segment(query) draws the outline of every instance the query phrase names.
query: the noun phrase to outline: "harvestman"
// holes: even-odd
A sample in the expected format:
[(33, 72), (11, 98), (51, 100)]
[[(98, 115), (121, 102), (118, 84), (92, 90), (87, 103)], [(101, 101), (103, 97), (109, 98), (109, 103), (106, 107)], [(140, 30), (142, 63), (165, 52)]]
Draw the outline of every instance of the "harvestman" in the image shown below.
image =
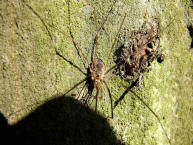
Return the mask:
[[(88, 93), (82, 98), (83, 102), (83, 103), (87, 103), (87, 102), (90, 98), (92, 95), (94, 89), (96, 89), (96, 95), (93, 97), (96, 99), (95, 104), (95, 111), (97, 111), (97, 106), (98, 98), (99, 94), (102, 99), (103, 85), (104, 84), (108, 92), (109, 98), (110, 98), (111, 108), (111, 116), (113, 119), (113, 113), (112, 96), (109, 88), (107, 84), (105, 79), (107, 78), (106, 75), (119, 64), (117, 64), (106, 70), (105, 64), (99, 57), (98, 59), (96, 55), (98, 47), (98, 42), (99, 32), (97, 18), (96, 14), (95, 9), (96, 8), (92, 7), (94, 21), (96, 29), (95, 45), (93, 53), (93, 58), (89, 64), (89, 62), (86, 56), (76, 42), (73, 35), (71, 26), (70, 9), (70, 0), (68, 0), (68, 10), (69, 28), (70, 36), (72, 40), (73, 44), (75, 48), (80, 54), (83, 58), (86, 63), (87, 67), (87, 72), (85, 75), (86, 77), (82, 80), (76, 84), (69, 90), (63, 95), (65, 95), (67, 94), (74, 89), (84, 82), (85, 82), (85, 84), (82, 88), (86, 87), (88, 89)], [(115, 37), (112, 45), (109, 52), (108, 57), (109, 58), (112, 51), (117, 41), (118, 37), (119, 34), (121, 30), (126, 17), (127, 13), (125, 12), (121, 23), (117, 33)], [(91, 4), (90, 1), (87, 1), (88, 4)], [(84, 90), (82, 89), (80, 93), (79, 94)], [(79, 95), (78, 98), (80, 97)]]

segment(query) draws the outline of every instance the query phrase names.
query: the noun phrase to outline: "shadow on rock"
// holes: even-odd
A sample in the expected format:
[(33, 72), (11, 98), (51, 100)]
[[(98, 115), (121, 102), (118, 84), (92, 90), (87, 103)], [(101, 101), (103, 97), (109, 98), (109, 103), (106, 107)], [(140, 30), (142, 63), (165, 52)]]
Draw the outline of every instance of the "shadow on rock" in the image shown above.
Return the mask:
[(33, 112), (13, 126), (8, 125), (7, 121), (4, 116), (0, 112), (0, 135), (5, 142), (6, 140), (6, 144), (10, 144), (14, 142), (14, 144), (18, 143), (21, 145), (118, 145), (123, 144), (115, 136), (112, 129), (109, 125), (105, 118), (97, 114), (77, 101), (70, 97), (62, 97), (62, 96), (50, 101), (39, 107)]

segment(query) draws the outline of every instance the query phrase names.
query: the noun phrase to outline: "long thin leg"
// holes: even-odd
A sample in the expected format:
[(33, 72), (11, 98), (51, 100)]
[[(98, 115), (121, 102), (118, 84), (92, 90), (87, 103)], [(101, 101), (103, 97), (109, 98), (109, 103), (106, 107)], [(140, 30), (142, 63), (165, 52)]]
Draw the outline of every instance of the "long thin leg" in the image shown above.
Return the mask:
[(105, 76), (107, 74), (112, 70), (119, 65), (120, 65), (124, 62), (121, 61), (120, 62), (116, 64), (110, 68), (105, 72)]
[(74, 89), (85, 81), (87, 81), (85, 80), (89, 77), (87, 77), (85, 78), (73, 86), (71, 89), (64, 93), (64, 96)]
[(71, 65), (79, 71), (86, 76), (86, 73), (82, 71), (79, 67), (69, 60), (59, 53), (57, 49), (55, 49), (56, 52), (57, 53), (55, 54), (59, 56)]
[(144, 102), (143, 99), (140, 98), (135, 92), (130, 89), (135, 86), (138, 80), (138, 79), (130, 85), (124, 92), (121, 96), (115, 103), (115, 108), (118, 104), (125, 96), (129, 91), (135, 95), (146, 107), (151, 111), (149, 112), (153, 112), (152, 113), (156, 118), (160, 124), (163, 130), (165, 135), (167, 138), (169, 143), (171, 144), (171, 142), (168, 136), (167, 135), (166, 131), (163, 126), (159, 118), (156, 114), (147, 104), (147, 103)]
[[(94, 100), (93, 96), (92, 98), (92, 93), (90, 94), (91, 93), (87, 93), (85, 99), (85, 103), (87, 106), (92, 103), (92, 102)], [(92, 101), (90, 99), (93, 99)]]
[[(81, 48), (79, 46), (75, 41), (72, 31), (71, 24), (71, 19), (70, 14), (71, 16), (70, 11), (70, 0), (66, 0), (68, 1), (68, 13), (69, 27), (68, 25), (69, 28), (70, 36), (72, 40), (74, 46), (77, 51), (78, 55), (82, 58), (81, 56), (82, 55), (87, 64), (88, 65), (89, 65), (88, 60), (86, 56), (83, 52)], [(81, 52), (81, 55), (80, 54)]]
[(78, 97), (76, 97), (77, 101), (79, 99), (82, 93), (82, 91), (84, 96), (84, 92), (83, 91), (86, 85), (86, 83), (85, 83), (80, 92), (78, 95)]
[[(44, 21), (44, 20), (32, 7), (23, 0), (22, 0), (25, 5), (38, 17), (46, 29), (50, 38), (52, 42), (54, 41), (50, 31), (49, 32), (48, 26), (49, 26), (51, 25)], [(67, 59), (59, 53), (55, 46), (54, 47), (56, 54), (57, 55), (63, 58), (64, 60), (77, 69), (82, 73), (85, 75), (86, 75), (80, 68), (69, 60)], [(64, 32), (61, 33), (66, 34)]]
[(164, 133), (168, 140), (171, 145), (171, 142), (166, 132), (166, 131), (163, 126), (157, 114), (144, 102), (143, 99), (140, 98), (134, 91), (130, 90), (129, 91), (135, 95), (146, 107), (151, 111), (149, 112), (153, 112), (152, 113), (156, 118), (160, 124), (164, 132)]
[[(93, 53), (91, 57), (91, 61), (95, 60), (93, 61), (95, 61), (96, 57), (96, 55), (98, 47), (98, 42), (99, 32), (97, 18), (95, 7), (93, 7), (91, 1), (90, 0), (86, 0), (86, 2), (92, 6), (93, 11), (93, 15), (96, 29), (96, 35), (94, 40), (95, 42), (95, 47), (93, 47)], [(93, 58), (94, 56), (94, 60)]]
[(101, 85), (100, 87), (100, 99), (104, 98), (103, 97), (103, 90)]
[(119, 29), (116, 35), (111, 48), (109, 52), (108, 57), (107, 57), (109, 61), (110, 55), (111, 57), (112, 50), (114, 47), (117, 41), (120, 31), (122, 28), (124, 22), (127, 15), (127, 12), (125, 12), (124, 16)]
[[(122, 94), (119, 98), (119, 99), (115, 101), (114, 106), (115, 109), (116, 107), (119, 103), (119, 102), (123, 100), (126, 95), (129, 91), (131, 89), (135, 86), (137, 85), (138, 79), (137, 79), (133, 82), (132, 83), (128, 88), (127, 86), (127, 88)], [(124, 87), (126, 86), (121, 85)]]
[(109, 80), (109, 79), (112, 80), (116, 79), (116, 76), (110, 75), (112, 76), (107, 76), (107, 74), (104, 78), (104, 79)]
[(93, 14), (96, 28), (96, 32), (95, 43), (96, 43), (94, 51), (94, 62), (96, 58), (96, 55), (98, 47), (98, 36), (99, 38), (98, 34), (99, 35), (98, 29), (98, 25), (96, 13), (94, 6), (93, 9)]
[(24, 1), (26, 0), (22, 0), (25, 5), (39, 18), (46, 29), (51, 40), (53, 40), (52, 36), (45, 22), (41, 16), (28, 4)]
[[(109, 61), (112, 51), (112, 50), (114, 47), (117, 41), (119, 33), (120, 33), (120, 29), (121, 30), (124, 23), (125, 19), (127, 15), (127, 10), (125, 13), (122, 21), (119, 29), (114, 39), (112, 46), (110, 50), (107, 58), (108, 58)], [(104, 73), (106, 74), (116, 67), (117, 66), (121, 64), (123, 62), (120, 61), (119, 63), (113, 66)]]
[(106, 17), (105, 15), (105, 19), (101, 22), (101, 24), (99, 28), (99, 33), (100, 31), (104, 26), (104, 25), (108, 18), (113, 9), (114, 5), (116, 4), (118, 0), (114, 0), (114, 1), (110, 7), (109, 8), (109, 12), (108, 10)]
[(112, 100), (112, 96), (109, 88), (106, 82), (107, 81), (103, 81), (108, 91), (109, 96), (111, 105), (111, 118), (113, 118), (113, 109)]
[(97, 112), (97, 107), (98, 99), (99, 89), (97, 88), (96, 87), (97, 91), (95, 97), (96, 101), (95, 102), (95, 112)]
[(92, 97), (93, 92), (94, 88), (94, 85), (92, 84), (88, 84), (87, 89), (87, 95), (83, 98), (85, 98), (85, 104), (89, 105), (90, 101), (90, 99), (94, 98), (94, 99), (96, 98)]
[[(104, 26), (104, 25), (108, 18), (110, 13), (112, 12), (112, 9), (115, 4), (117, 1), (118, 0), (115, 0), (111, 6), (110, 5), (109, 12), (108, 10), (106, 17), (105, 15), (105, 19), (101, 22), (101, 26), (100, 24), (99, 29), (97, 25), (96, 30), (98, 31), (97, 34), (94, 39), (94, 44), (97, 44), (98, 46), (97, 40), (98, 42), (98, 36), (101, 30)], [(91, 53), (91, 62), (93, 62), (93, 58), (95, 53), (95, 59), (96, 57), (96, 51), (97, 53), (96, 49), (99, 47), (97, 46), (95, 47), (97, 47), (95, 50), (94, 45)], [(96, 17), (95, 24), (97, 24), (97, 19)]]
[(89, 96), (88, 89), (85, 90), (85, 88), (82, 93), (82, 95), (81, 99), (79, 99), (81, 103), (87, 106), (88, 106), (87, 101), (87, 100)]

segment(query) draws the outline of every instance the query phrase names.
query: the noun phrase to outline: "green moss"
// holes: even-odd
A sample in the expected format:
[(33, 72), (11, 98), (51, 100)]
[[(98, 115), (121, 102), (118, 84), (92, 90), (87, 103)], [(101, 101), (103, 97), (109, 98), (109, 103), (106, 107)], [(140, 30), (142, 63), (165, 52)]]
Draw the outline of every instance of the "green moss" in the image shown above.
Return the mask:
[[(14, 14), (15, 22), (18, 26), (12, 25), (8, 22), (11, 18), (11, 8), (7, 6), (9, 2), (4, 1), (5, 8), (0, 9), (0, 13), (3, 17), (0, 33), (0, 41), (3, 45), (1, 51), (1, 60), (0, 64), (3, 69), (0, 78), (4, 85), (0, 85), (0, 108), (11, 123), (17, 122), (32, 110), (44, 102), (53, 98), (53, 96), (61, 95), (84, 77), (84, 75), (55, 54), (55, 48), (64, 56), (85, 71), (82, 60), (77, 54), (69, 34), (68, 25), (67, 1), (53, 0), (55, 1), (29, 1), (28, 3), (43, 19), (49, 26), (49, 30), (55, 42), (52, 42), (45, 27), (40, 19), (25, 5), (21, 2), (17, 2), (14, 6)], [(97, 21), (100, 27), (105, 22), (99, 33), (97, 56), (105, 62), (107, 69), (114, 65), (113, 53), (109, 59), (108, 54), (118, 30), (126, 8), (127, 8), (127, 17), (120, 34), (119, 39), (127, 38), (132, 32), (139, 30), (144, 21), (153, 21), (155, 17), (159, 18), (161, 26), (161, 46), (166, 56), (164, 62), (160, 64), (153, 62), (152, 67), (152, 71), (144, 74), (144, 78), (145, 86), (142, 92), (137, 92), (143, 99), (155, 112), (159, 117), (168, 135), (171, 140), (172, 144), (190, 144), (193, 132), (192, 124), (193, 118), (192, 105), (193, 85), (192, 81), (193, 75), (193, 55), (188, 51), (191, 41), (187, 28), (190, 18), (186, 15), (190, 10), (190, 1), (154, 1), (148, 2), (141, 0), (135, 1), (131, 0), (114, 2), (112, 1), (105, 0), (101, 1), (92, 1), (92, 6), (96, 9)], [(168, 141), (161, 127), (156, 119), (148, 109), (134, 96), (129, 92), (118, 105), (114, 111), (114, 119), (108, 119), (118, 138), (127, 144), (168, 144)], [(88, 58), (89, 63), (96, 33), (96, 28), (92, 13), (92, 7), (88, 5), (85, 1), (73, 1), (70, 5), (72, 30), (76, 41)], [(107, 80), (113, 96), (113, 101), (117, 100), (126, 89), (120, 84), (129, 85), (119, 78)], [(107, 90), (104, 90), (103, 98), (100, 103), (99, 112), (105, 117), (110, 116), (110, 103)], [(24, 107), (26, 108), (10, 117), (7, 115)], [(15, 51), (9, 49), (14, 46)], [(144, 16), (147, 9), (147, 17)], [(94, 108), (94, 100), (91, 107)], [(117, 49), (117, 44), (113, 51)]]

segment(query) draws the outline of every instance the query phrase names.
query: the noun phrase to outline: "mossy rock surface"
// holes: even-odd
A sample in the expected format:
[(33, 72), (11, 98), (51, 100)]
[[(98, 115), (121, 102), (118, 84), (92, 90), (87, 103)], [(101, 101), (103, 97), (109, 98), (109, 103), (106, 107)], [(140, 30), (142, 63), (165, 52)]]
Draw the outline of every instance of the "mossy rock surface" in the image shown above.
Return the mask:
[[(129, 36), (131, 32), (137, 32), (146, 21), (150, 23), (157, 19), (160, 24), (160, 47), (163, 51), (165, 58), (161, 64), (154, 61), (152, 64), (152, 70), (144, 74), (144, 87), (141, 92), (136, 92), (153, 110), (159, 117), (172, 144), (191, 144), (193, 136), (193, 50), (192, 45), (193, 13), (191, 1), (185, 0), (165, 0), (161, 1), (157, 0), (152, 1), (144, 0), (119, 0), (110, 1), (108, 0), (92, 1), (90, 6), (85, 0), (72, 0), (70, 3), (70, 15), (72, 31), (75, 39), (90, 63), (92, 50), (95, 44), (94, 39), (96, 35), (96, 28), (92, 10), (93, 6), (95, 8), (98, 25), (100, 29), (98, 42), (97, 57), (101, 58), (106, 65), (107, 69), (114, 65), (114, 61), (113, 52), (117, 51), (118, 43), (114, 48), (110, 57), (107, 57), (123, 18), (125, 11), (127, 16), (118, 38), (121, 39), (126, 36)], [(22, 1), (14, 0), (10, 1), (2, 0), (0, 3), (0, 72), (0, 110), (7, 120), (10, 126), (20, 125), (23, 120), (38, 108), (51, 100), (56, 99), (61, 96), (75, 84), (85, 77), (82, 71), (86, 73), (85, 64), (88, 68), (88, 64), (82, 60), (85, 58), (79, 56), (72, 42), (69, 32), (69, 26), (68, 7), (67, 0), (62, 0), (44, 1), (40, 0), (34, 1)], [(100, 101), (98, 110), (100, 115), (112, 129), (104, 129), (103, 134), (110, 134), (115, 136), (120, 144), (169, 144), (167, 139), (158, 121), (152, 113), (132, 93), (128, 93), (125, 97), (114, 110), (114, 119), (107, 118), (110, 114), (110, 103), (107, 90), (103, 90), (103, 100)], [(128, 85), (118, 77), (114, 79), (106, 79), (112, 94), (114, 103), (121, 95), (125, 89), (121, 84)], [(60, 57), (56, 54), (55, 49), (67, 59), (80, 68), (82, 72)], [(53, 124), (47, 124), (42, 127), (49, 129)], [(72, 108), (70, 106), (57, 108), (55, 104), (56, 109)], [(61, 135), (58, 128), (56, 134)], [(94, 109), (94, 103), (89, 108)], [(93, 127), (96, 123), (91, 124), (89, 127)]]

